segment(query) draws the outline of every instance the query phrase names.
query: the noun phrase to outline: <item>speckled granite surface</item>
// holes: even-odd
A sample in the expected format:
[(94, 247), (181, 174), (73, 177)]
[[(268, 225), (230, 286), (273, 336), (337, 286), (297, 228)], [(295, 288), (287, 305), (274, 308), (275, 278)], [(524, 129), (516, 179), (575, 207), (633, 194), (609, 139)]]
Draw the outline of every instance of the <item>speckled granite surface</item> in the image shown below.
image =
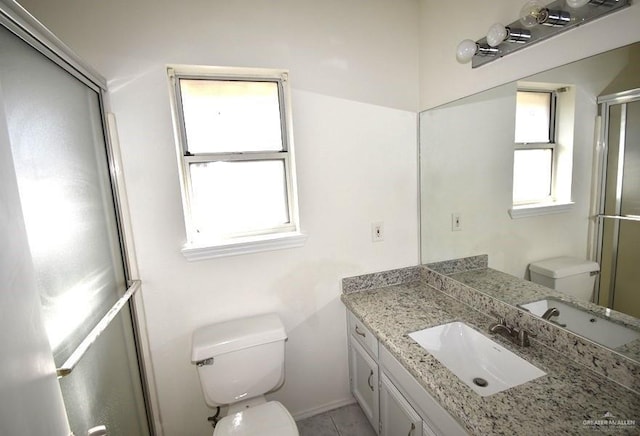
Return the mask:
[[(507, 320), (508, 324), (536, 333), (538, 341), (594, 371), (640, 393), (640, 362), (627, 355), (621, 355), (617, 349), (615, 353), (600, 345), (596, 344), (516, 307), (515, 297), (509, 304), (501, 299), (500, 294), (508, 295), (507, 290), (513, 288), (515, 296), (527, 294), (526, 288), (533, 293), (528, 295), (533, 298), (527, 302), (547, 296), (555, 291), (539, 285), (490, 269), (454, 274), (457, 278), (466, 273), (468, 277), (476, 277), (476, 280), (469, 280), (470, 285), (424, 267), (422, 277), (426, 283), (485, 314), (496, 313)], [(498, 291), (489, 293), (485, 292), (486, 288), (479, 290), (474, 286), (481, 286), (484, 281), (491, 282)], [(633, 353), (632, 349), (624, 350)]]
[[(515, 306), (525, 304), (545, 298), (553, 298), (583, 309), (603, 318), (640, 331), (640, 320), (620, 312), (610, 311), (603, 307), (576, 299), (571, 296), (529, 281), (523, 280), (505, 273), (489, 268), (455, 273), (448, 276), (452, 279), (502, 302)], [(640, 362), (640, 339), (615, 349), (615, 351), (636, 361)], [(640, 369), (636, 375), (639, 379), (638, 387), (640, 391)]]
[(478, 269), (483, 269), (488, 267), (488, 255), (484, 254), (485, 255), (480, 255), (463, 258), (430, 263), (425, 266), (432, 270), (447, 275)]
[(592, 312), (597, 315), (634, 328), (640, 329), (640, 319), (615, 311), (609, 311), (604, 307), (587, 302), (579, 300), (571, 296), (535, 283), (515, 277), (497, 270), (485, 267), (473, 270), (456, 272), (448, 275), (453, 279), (510, 304), (526, 304), (543, 298), (550, 297), (563, 301)]
[(342, 289), (344, 293), (349, 293), (369, 289), (377, 288), (404, 283), (417, 280), (421, 277), (421, 272), (422, 268), (419, 266), (410, 267), (391, 270), (379, 272), (346, 278), (342, 280)]
[(640, 434), (640, 427), (610, 426), (590, 427), (585, 421), (602, 421), (606, 412), (621, 420), (634, 420), (640, 425), (640, 395), (629, 390), (576, 364), (571, 360), (534, 341), (532, 348), (517, 348), (503, 338), (494, 336), (492, 338), (546, 372), (546, 376), (489, 397), (481, 397), (476, 394), (407, 335), (411, 332), (453, 321), (463, 321), (484, 333), (493, 319), (428, 285), (422, 279), (398, 285), (343, 294), (342, 299), (347, 308), (366, 325), (379, 340), (451, 415), (457, 418), (472, 435), (537, 435)]

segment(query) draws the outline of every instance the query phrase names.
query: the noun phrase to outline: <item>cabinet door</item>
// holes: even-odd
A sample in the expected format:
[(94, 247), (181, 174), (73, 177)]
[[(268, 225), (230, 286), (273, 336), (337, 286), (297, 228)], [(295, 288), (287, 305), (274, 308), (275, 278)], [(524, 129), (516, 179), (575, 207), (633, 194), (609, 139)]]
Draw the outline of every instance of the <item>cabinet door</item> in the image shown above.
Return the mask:
[(384, 373), (382, 373), (380, 387), (380, 436), (423, 436), (422, 419), (413, 408), (391, 382)]
[(378, 419), (379, 415), (378, 378), (378, 365), (355, 339), (350, 338), (350, 375), (351, 389), (354, 396), (360, 405), (364, 413), (377, 433), (379, 429), (379, 423)]
[(423, 423), (423, 436), (438, 436), (434, 431), (434, 430), (429, 427), (428, 423), (424, 422)]

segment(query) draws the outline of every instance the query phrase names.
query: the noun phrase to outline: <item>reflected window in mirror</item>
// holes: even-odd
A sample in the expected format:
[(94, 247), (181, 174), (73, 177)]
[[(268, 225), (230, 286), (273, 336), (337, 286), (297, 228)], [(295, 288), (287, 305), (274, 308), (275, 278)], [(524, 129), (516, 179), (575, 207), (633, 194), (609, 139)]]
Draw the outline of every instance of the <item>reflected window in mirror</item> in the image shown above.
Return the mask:
[(522, 145), (533, 144), (549, 144), (555, 142), (555, 119), (556, 93), (552, 91), (528, 91), (518, 90), (516, 98), (516, 119), (515, 142)]
[(514, 164), (513, 197), (513, 205), (549, 202), (553, 200), (552, 184), (554, 168), (555, 132), (556, 93), (552, 91), (528, 91), (518, 90), (516, 100), (516, 114)]
[(553, 147), (548, 148), (532, 149), (516, 149), (514, 153), (514, 182), (513, 198), (514, 204), (527, 204), (535, 202), (550, 201), (552, 197), (551, 187), (553, 167)]
[(571, 201), (571, 185), (574, 118), (575, 94), (569, 85), (526, 83), (519, 87), (516, 97), (515, 138), (513, 176), (513, 208), (510, 215), (514, 218), (549, 212), (549, 209), (561, 204), (565, 205)]

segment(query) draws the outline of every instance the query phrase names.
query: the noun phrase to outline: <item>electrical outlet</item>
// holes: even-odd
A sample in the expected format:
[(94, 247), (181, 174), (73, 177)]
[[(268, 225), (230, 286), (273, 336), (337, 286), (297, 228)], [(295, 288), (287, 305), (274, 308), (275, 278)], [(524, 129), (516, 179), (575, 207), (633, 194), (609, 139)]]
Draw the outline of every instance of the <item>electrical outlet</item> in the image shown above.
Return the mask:
[(375, 242), (379, 242), (384, 240), (384, 226), (383, 222), (377, 222), (371, 224), (372, 241)]
[(454, 231), (462, 231), (461, 214), (459, 213), (452, 213), (451, 216), (451, 230)]

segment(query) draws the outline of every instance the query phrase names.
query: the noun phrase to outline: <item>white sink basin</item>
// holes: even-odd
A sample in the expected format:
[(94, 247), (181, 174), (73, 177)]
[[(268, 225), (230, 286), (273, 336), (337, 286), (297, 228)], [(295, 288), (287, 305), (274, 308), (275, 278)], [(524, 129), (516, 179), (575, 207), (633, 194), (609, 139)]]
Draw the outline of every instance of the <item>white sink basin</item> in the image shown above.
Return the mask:
[[(409, 336), (425, 349), (473, 390), (481, 396), (488, 396), (522, 384), (547, 374), (497, 343), (462, 322), (454, 322), (410, 333)], [(486, 381), (486, 386), (482, 386), (482, 380)]]
[(569, 330), (600, 344), (612, 348), (617, 348), (640, 338), (639, 332), (595, 315), (572, 305), (564, 303), (558, 300), (550, 299), (544, 299), (519, 306), (540, 317), (549, 309), (555, 307), (559, 312), (559, 316), (552, 316), (549, 320), (564, 327)]

